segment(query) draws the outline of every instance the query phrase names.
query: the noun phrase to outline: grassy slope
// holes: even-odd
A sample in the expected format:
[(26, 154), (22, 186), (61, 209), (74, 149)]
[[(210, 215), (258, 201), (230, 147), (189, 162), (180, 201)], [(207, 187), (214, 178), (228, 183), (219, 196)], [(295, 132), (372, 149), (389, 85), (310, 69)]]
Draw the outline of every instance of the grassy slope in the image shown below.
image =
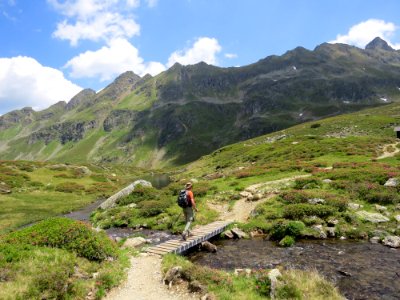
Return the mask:
[(93, 174), (85, 175), (75, 166), (56, 165), (52, 163), (44, 163), (21, 161), (0, 161), (0, 168), (1, 172), (0, 179), (1, 186), (13, 191), (9, 194), (0, 194), (0, 204), (2, 208), (0, 212), (0, 234), (9, 231), (26, 224), (78, 209), (94, 201), (98, 198), (113, 194), (128, 184), (143, 171), (127, 167), (110, 166), (102, 168), (88, 165)]

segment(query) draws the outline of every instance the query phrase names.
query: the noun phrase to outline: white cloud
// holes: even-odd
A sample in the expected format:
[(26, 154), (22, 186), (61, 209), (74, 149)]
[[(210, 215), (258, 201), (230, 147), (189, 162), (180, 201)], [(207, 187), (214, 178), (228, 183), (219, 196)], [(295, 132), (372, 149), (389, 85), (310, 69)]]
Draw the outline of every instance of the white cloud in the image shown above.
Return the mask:
[(82, 88), (74, 84), (66, 79), (61, 71), (48, 67), (43, 66), (33, 58), (21, 56), (10, 58), (0, 58), (0, 113), (2, 113), (27, 106), (30, 106), (36, 109), (42, 109), (46, 108), (50, 105), (62, 100), (68, 101), (82, 89)]
[(213, 38), (206, 37), (202, 37), (197, 39), (191, 48), (180, 51), (176, 51), (171, 54), (168, 61), (167, 65), (170, 66), (177, 62), (184, 65), (193, 64), (197, 63), (202, 61), (213, 65), (217, 65), (217, 55), (221, 50), (222, 48), (219, 44), (217, 39)]
[(388, 42), (393, 48), (398, 49), (400, 48), (400, 44), (393, 44), (390, 40), (398, 28), (394, 23), (388, 22), (383, 21), (385, 20), (373, 19), (368, 20), (360, 23), (353, 26), (349, 29), (348, 33), (344, 35), (338, 34), (335, 40), (329, 43), (343, 43), (357, 46), (362, 48), (376, 37), (380, 37)]
[(146, 0), (147, 6), (151, 8), (152, 8), (156, 6), (157, 6), (158, 2), (158, 0)]
[(94, 77), (100, 77), (101, 82), (102, 81), (110, 80), (124, 72), (130, 70), (139, 75), (142, 76), (148, 73), (152, 75), (155, 75), (165, 70), (165, 66), (163, 64), (156, 62), (145, 63), (139, 55), (139, 50), (125, 39), (119, 38), (110, 41), (108, 45), (103, 47), (96, 51), (86, 51), (68, 61), (65, 67), (70, 69), (71, 71), (70, 75), (75, 78)]
[(81, 40), (99, 41), (100, 40), (109, 41), (116, 38), (128, 38), (140, 34), (140, 27), (129, 13), (139, 5), (139, 0), (67, 0), (61, 3), (57, 0), (47, 0), (59, 13), (67, 17), (63, 21), (58, 23), (56, 31), (53, 34), (54, 37), (65, 40), (69, 40), (71, 45), (75, 46)]
[(229, 59), (233, 59), (238, 57), (238, 55), (233, 53), (226, 53), (224, 56)]

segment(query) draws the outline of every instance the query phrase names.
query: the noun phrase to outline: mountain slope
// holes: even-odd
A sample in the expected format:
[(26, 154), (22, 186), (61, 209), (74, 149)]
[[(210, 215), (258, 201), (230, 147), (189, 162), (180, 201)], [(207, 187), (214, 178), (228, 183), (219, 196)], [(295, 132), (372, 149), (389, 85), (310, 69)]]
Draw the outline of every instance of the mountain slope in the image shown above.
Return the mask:
[(400, 95), (400, 52), (394, 50), (384, 41), (378, 38), (368, 44), (365, 50), (342, 44), (322, 44), (312, 51), (299, 47), (280, 56), (270, 56), (251, 65), (235, 68), (220, 68), (203, 63), (187, 66), (176, 64), (166, 71), (154, 77), (147, 75), (141, 78), (130, 71), (120, 75), (114, 82), (97, 94), (89, 89), (81, 92), (68, 103), (60, 102), (43, 111), (36, 112), (29, 108), (11, 112), (0, 117), (0, 159), (25, 159), (69, 161), (120, 162), (149, 167), (156, 167), (186, 163), (225, 145), (289, 127), (307, 121), (397, 101)]

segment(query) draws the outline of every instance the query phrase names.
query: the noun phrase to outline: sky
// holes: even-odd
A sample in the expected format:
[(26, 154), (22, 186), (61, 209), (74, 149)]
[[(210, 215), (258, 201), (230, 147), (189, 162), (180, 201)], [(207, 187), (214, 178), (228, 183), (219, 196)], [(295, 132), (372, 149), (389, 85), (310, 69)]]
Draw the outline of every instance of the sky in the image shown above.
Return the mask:
[(201, 61), (220, 67), (242, 66), (253, 63), (270, 55), (280, 55), (300, 45), (311, 50), (323, 42), (344, 43), (362, 48), (376, 36), (383, 38), (395, 49), (400, 49), (400, 0), (394, 0), (96, 0), (0, 0), (0, 115), (13, 110), (31, 106), (36, 110), (42, 110), (59, 101), (68, 101), (83, 88), (90, 88), (99, 91), (113, 81), (120, 74), (129, 70), (141, 76), (148, 74), (156, 75), (166, 70), (177, 62), (183, 65), (195, 64)]

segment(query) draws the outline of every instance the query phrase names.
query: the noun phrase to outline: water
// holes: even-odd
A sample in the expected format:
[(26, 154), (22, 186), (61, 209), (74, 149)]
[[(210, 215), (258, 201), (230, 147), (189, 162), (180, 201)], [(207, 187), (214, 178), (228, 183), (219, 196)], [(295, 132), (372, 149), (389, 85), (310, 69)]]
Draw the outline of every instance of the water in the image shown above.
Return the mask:
[(289, 248), (276, 247), (274, 243), (260, 239), (251, 240), (231, 240), (217, 241), (218, 250), (216, 254), (201, 252), (195, 252), (190, 255), (190, 259), (198, 264), (220, 269), (233, 270), (237, 268), (273, 268), (279, 266), (286, 268), (305, 269), (316, 269), (328, 279), (336, 284), (343, 295), (349, 299), (382, 299), (389, 300), (400, 299), (400, 250), (389, 248), (379, 244), (372, 244), (365, 242), (331, 240), (321, 241), (303, 241), (297, 242), (295, 247)]

